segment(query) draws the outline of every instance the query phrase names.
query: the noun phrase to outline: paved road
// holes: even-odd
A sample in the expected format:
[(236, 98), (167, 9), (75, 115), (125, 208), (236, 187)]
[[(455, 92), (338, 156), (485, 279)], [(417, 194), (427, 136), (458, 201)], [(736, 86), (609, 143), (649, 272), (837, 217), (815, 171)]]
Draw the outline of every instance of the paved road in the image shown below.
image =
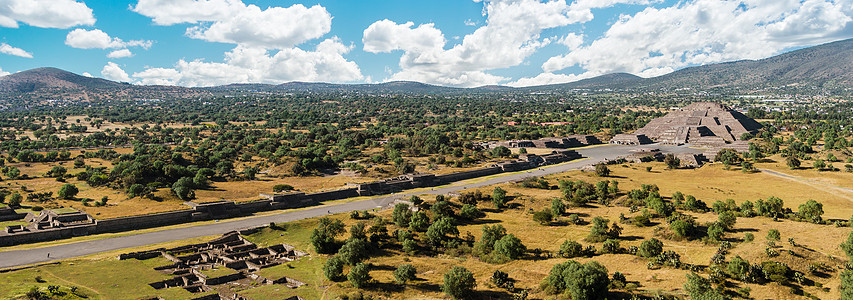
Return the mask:
[[(178, 228), (146, 233), (66, 244), (33, 249), (0, 252), (0, 269), (70, 258), (110, 251), (178, 240), (221, 234), (233, 230), (246, 229), (266, 225), (272, 222), (286, 222), (332, 214), (383, 207), (391, 204), (395, 199), (404, 198), (417, 194), (443, 194), (522, 179), (531, 176), (538, 176), (564, 172), (607, 160), (612, 160), (626, 155), (636, 146), (604, 145), (576, 150), (586, 158), (581, 160), (516, 174), (509, 174), (480, 182), (444, 187), (425, 192), (416, 192), (392, 194), (385, 197), (322, 206), (296, 211), (286, 211), (279, 214), (251, 217), (238, 220), (226, 220), (215, 223), (183, 228)], [(643, 147), (660, 148), (663, 152), (680, 153), (692, 152), (697, 153), (703, 151), (682, 146), (647, 145)]]

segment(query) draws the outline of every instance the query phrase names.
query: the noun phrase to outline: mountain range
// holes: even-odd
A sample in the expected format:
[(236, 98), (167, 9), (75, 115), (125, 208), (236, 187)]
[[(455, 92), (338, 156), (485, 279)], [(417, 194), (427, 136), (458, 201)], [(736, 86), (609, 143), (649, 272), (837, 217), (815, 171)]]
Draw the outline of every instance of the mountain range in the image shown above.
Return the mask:
[(345, 84), (290, 82), (276, 85), (270, 84), (237, 84), (200, 88), (190, 88), (174, 86), (154, 86), (136, 85), (80, 75), (50, 67), (28, 70), (0, 77), (0, 99), (35, 97), (45, 99), (92, 99), (155, 97), (193, 97), (233, 91), (330, 92), (399, 93), (425, 94), (438, 93), (484, 93), (565, 91), (581, 89), (600, 90), (666, 91), (680, 89), (687, 89), (727, 91), (750, 91), (771, 88), (798, 88), (843, 91), (853, 90), (853, 39), (839, 41), (801, 49), (758, 60), (744, 60), (684, 68), (665, 75), (649, 78), (644, 78), (625, 73), (613, 73), (569, 83), (516, 88), (501, 86), (486, 86), (474, 88), (454, 88), (407, 81), (398, 81), (375, 84)]

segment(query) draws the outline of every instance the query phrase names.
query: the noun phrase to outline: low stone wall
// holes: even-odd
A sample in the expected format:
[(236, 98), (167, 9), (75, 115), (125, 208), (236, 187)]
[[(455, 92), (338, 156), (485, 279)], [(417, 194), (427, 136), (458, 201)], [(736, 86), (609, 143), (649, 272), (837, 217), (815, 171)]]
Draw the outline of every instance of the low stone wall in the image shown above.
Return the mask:
[(479, 177), (497, 174), (502, 172), (501, 167), (489, 167), (475, 170), (465, 171), (447, 174), (441, 175), (436, 175), (436, 180), (442, 184), (474, 178)]
[(178, 224), (193, 221), (192, 215), (196, 210), (190, 209), (182, 210), (145, 215), (124, 217), (111, 219), (96, 220), (96, 233), (116, 232), (162, 226)]
[(336, 200), (359, 196), (357, 188), (350, 188), (346, 189), (324, 192), (309, 194), (306, 195), (307, 197), (316, 202), (321, 202), (325, 201)]

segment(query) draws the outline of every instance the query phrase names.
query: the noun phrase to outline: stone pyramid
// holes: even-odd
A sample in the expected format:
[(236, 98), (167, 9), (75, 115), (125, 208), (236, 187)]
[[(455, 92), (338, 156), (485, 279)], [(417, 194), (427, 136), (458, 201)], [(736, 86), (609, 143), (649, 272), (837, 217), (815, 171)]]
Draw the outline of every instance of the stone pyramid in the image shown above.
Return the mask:
[(739, 140), (743, 133), (754, 133), (763, 126), (750, 118), (722, 104), (707, 102), (697, 102), (673, 111), (662, 117), (650, 121), (646, 126), (637, 130), (634, 134), (644, 134), (653, 140), (663, 144), (672, 144), (677, 145), (689, 143), (699, 145), (715, 146)]

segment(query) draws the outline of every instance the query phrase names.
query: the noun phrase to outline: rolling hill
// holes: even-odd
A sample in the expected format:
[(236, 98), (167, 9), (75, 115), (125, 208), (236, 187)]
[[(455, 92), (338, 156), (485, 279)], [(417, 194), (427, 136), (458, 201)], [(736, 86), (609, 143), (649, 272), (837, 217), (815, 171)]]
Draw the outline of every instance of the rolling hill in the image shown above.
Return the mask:
[(603, 89), (644, 91), (686, 89), (741, 91), (764, 89), (771, 87), (787, 87), (844, 91), (853, 90), (853, 38), (792, 51), (760, 60), (746, 60), (691, 67), (653, 78), (642, 78), (628, 73), (613, 73), (569, 83), (519, 88), (500, 86), (486, 86), (474, 88), (455, 88), (408, 81), (398, 81), (375, 84), (346, 84), (291, 82), (276, 85), (270, 84), (248, 84), (238, 83), (221, 86), (201, 88), (190, 88), (171, 86), (142, 86), (83, 76), (55, 68), (37, 68), (0, 77), (0, 99), (34, 97), (45, 98), (74, 96), (79, 99), (119, 97), (189, 97), (235, 91), (326, 92), (400, 93), (423, 94), (446, 93), (491, 93), (564, 91), (576, 89)]

